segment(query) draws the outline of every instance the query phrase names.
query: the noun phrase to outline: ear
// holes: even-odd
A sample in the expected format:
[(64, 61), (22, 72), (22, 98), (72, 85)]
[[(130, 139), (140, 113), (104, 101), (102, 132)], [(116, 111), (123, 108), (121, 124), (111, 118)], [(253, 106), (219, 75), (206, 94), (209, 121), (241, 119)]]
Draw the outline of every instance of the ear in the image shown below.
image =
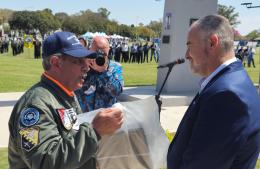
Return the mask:
[(216, 34), (212, 34), (211, 36), (210, 34), (209, 40), (209, 44), (210, 48), (214, 49), (215, 48), (219, 45), (219, 38)]
[(57, 56), (52, 56), (50, 59), (50, 63), (52, 67), (56, 70), (61, 68), (62, 64), (61, 58), (60, 58)]

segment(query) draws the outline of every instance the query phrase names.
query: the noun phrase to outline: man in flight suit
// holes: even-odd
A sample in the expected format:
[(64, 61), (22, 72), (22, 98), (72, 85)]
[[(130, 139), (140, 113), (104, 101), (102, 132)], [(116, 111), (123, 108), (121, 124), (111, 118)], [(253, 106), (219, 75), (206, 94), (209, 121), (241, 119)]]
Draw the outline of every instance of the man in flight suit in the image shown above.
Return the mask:
[(96, 169), (96, 162), (95, 158), (99, 139), (104, 135), (111, 134), (121, 127), (123, 116), (121, 111), (116, 108), (105, 109), (98, 113), (91, 124), (85, 122), (76, 128), (74, 124), (77, 122), (76, 115), (82, 113), (73, 91), (81, 87), (84, 81), (84, 77), (88, 70), (88, 65), (87, 58), (96, 54), (89, 51), (81, 45), (79, 41), (75, 35), (69, 32), (57, 32), (47, 38), (43, 43), (43, 65), (44, 71), (40, 81), (28, 90), (19, 100), (16, 104), (12, 112), (9, 122), (9, 130), (10, 134), (8, 150), (9, 165), (10, 169), (16, 168), (25, 169), (74, 169), (78, 168), (91, 169)]

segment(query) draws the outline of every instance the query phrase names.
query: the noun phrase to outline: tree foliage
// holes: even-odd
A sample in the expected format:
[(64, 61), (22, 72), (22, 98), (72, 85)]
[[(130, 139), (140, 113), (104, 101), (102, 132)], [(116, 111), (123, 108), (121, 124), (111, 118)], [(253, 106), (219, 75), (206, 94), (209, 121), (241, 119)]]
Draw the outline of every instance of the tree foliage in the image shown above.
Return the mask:
[(246, 39), (251, 40), (253, 40), (257, 38), (258, 36), (259, 38), (260, 32), (257, 30), (253, 30), (253, 31), (246, 35)]
[(0, 9), (0, 24), (7, 22), (11, 17), (13, 13), (13, 11), (9, 9)]
[(162, 20), (158, 20), (160, 21), (152, 21), (148, 24), (148, 28), (152, 29), (155, 34), (156, 37), (160, 37), (162, 32)]
[(110, 20), (109, 16), (111, 12), (104, 8), (99, 8), (96, 13), (90, 10), (81, 11), (75, 14), (69, 15), (63, 12), (57, 13), (53, 15), (51, 10), (47, 9), (36, 11), (14, 11), (12, 17), (10, 17), (9, 22), (11, 29), (16, 29), (21, 30), (28, 31), (32, 29), (37, 29), (43, 34), (49, 31), (55, 30), (61, 28), (62, 30), (74, 32), (74, 33), (79, 35), (83, 34), (88, 31), (91, 32), (104, 32), (108, 34), (118, 34), (132, 38), (144, 38), (159, 37), (161, 33), (162, 21), (151, 21), (149, 25), (145, 25), (141, 22), (138, 26), (121, 24), (114, 20)]
[(49, 31), (58, 29), (61, 25), (58, 19), (53, 16), (55, 15), (52, 15), (52, 11), (49, 9), (45, 9), (41, 11), (15, 11), (9, 21), (9, 24), (11, 28), (12, 29), (25, 30), (23, 31), (28, 32), (33, 29), (38, 29), (41, 33), (42, 35), (47, 32)]
[(61, 27), (61, 25), (60, 21), (56, 18), (55, 18), (50, 9), (45, 9), (41, 11), (38, 11), (36, 12), (37, 20), (39, 22), (35, 23), (35, 28), (40, 30), (40, 31), (42, 34), (47, 33), (47, 32), (52, 30), (56, 30)]
[(100, 14), (101, 17), (108, 19), (109, 16), (111, 12), (109, 11), (105, 8), (102, 7), (97, 10), (98, 14)]
[(239, 13), (237, 12), (235, 12), (235, 8), (233, 6), (229, 6), (221, 5), (219, 3), (218, 8), (218, 14), (219, 14), (227, 18), (232, 26), (235, 27), (239, 24), (240, 24), (240, 21), (238, 21)]
[(55, 16), (59, 21), (62, 25), (69, 17), (69, 15), (67, 13), (63, 12), (58, 12), (60, 13), (56, 13)]

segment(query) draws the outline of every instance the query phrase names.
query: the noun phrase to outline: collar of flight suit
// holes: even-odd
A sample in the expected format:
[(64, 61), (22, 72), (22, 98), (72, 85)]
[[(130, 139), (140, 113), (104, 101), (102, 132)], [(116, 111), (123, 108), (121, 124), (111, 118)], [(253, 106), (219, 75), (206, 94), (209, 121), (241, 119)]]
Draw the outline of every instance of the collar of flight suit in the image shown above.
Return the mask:
[(74, 97), (74, 93), (75, 92), (71, 91), (64, 86), (58, 81), (49, 75), (48, 76), (47, 72), (44, 72), (43, 75), (45, 77), (51, 81), (55, 84), (67, 94), (68, 96), (73, 97)]

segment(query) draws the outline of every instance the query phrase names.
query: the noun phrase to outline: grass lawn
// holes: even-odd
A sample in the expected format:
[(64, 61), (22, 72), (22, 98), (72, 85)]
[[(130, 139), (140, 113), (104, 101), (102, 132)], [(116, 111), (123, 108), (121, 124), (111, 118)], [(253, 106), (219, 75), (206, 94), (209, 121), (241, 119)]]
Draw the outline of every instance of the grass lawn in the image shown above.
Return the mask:
[(255, 64), (256, 68), (253, 68), (251, 65), (251, 68), (246, 68), (247, 71), (249, 75), (253, 81), (253, 82), (258, 84), (259, 83), (259, 79), (260, 65), (260, 49), (259, 46), (256, 50), (256, 54), (254, 56)]
[[(40, 76), (43, 71), (41, 63), (41, 59), (33, 59), (33, 49), (25, 49), (24, 53), (16, 56), (12, 56), (10, 49), (8, 54), (0, 54), (0, 92), (13, 92), (24, 91), (26, 90), (40, 79)], [(139, 64), (135, 64), (123, 63), (123, 74), (125, 82), (125, 86), (151, 85), (155, 85), (156, 81), (156, 75), (157, 65), (154, 61), (150, 63)]]
[[(12, 56), (10, 49), (8, 54), (0, 54), (0, 92), (13, 92), (24, 91), (26, 90), (40, 79), (40, 76), (43, 71), (41, 64), (41, 59), (33, 59), (33, 49), (26, 49), (25, 47), (24, 53), (16, 56)], [(123, 63), (123, 77), (124, 75), (125, 86), (153, 85), (157, 84), (156, 83), (157, 69), (157, 64), (154, 62), (150, 62), (152, 63), (136, 64)], [(246, 68), (250, 76), (254, 83), (258, 83), (259, 79), (260, 63), (260, 51), (258, 47), (255, 57), (256, 68)]]
[(8, 160), (7, 162), (8, 154), (7, 156), (8, 152), (7, 154), (7, 148), (0, 148), (0, 168), (3, 169), (8, 169), (9, 168), (8, 165)]

